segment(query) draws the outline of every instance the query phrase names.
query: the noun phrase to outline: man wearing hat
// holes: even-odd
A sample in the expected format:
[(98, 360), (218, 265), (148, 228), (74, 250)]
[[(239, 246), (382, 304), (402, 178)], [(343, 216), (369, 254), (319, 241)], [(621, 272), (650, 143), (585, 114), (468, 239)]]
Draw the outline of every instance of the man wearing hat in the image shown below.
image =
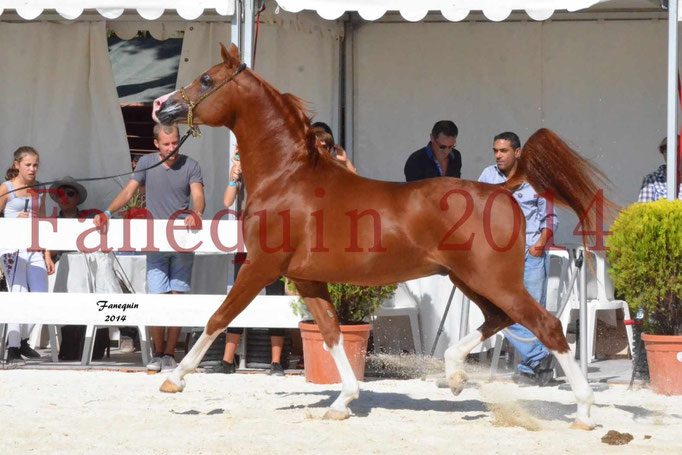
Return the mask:
[(81, 204), (87, 199), (87, 190), (71, 176), (65, 176), (58, 182), (52, 185), (49, 189), (49, 193), (52, 199), (58, 204), (60, 211), (58, 216), (61, 218), (77, 218), (81, 212), (78, 207)]
[[(667, 136), (659, 143), (658, 151), (663, 155), (664, 164), (660, 165), (656, 171), (646, 175), (643, 179), (638, 198), (638, 202), (652, 202), (661, 199), (667, 199)], [(682, 199), (682, 182), (679, 181), (679, 171), (678, 173), (678, 184), (680, 184), (678, 198)], [(682, 157), (678, 154), (678, 160)], [(679, 161), (677, 165), (682, 165)], [(678, 135), (678, 144), (680, 139)]]

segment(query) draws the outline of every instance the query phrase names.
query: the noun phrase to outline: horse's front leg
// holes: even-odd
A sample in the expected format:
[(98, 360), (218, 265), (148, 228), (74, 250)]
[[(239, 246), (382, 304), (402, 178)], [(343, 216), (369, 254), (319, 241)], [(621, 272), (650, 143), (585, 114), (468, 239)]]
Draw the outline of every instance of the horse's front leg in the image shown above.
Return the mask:
[(337, 316), (329, 295), (326, 283), (295, 281), (296, 288), (304, 300), (319, 327), (324, 340), (324, 347), (330, 353), (336, 364), (342, 383), (342, 389), (341, 393), (324, 416), (325, 419), (340, 420), (348, 418), (350, 414), (349, 403), (359, 397), (359, 385), (343, 347), (343, 337), (341, 333)]
[(276, 278), (256, 272), (258, 268), (253, 261), (242, 266), (234, 285), (219, 308), (213, 314), (209, 320), (206, 328), (191, 350), (168, 376), (160, 388), (161, 391), (170, 393), (181, 392), (185, 386), (184, 376), (194, 371), (215, 339), (242, 310), (246, 308), (262, 289)]

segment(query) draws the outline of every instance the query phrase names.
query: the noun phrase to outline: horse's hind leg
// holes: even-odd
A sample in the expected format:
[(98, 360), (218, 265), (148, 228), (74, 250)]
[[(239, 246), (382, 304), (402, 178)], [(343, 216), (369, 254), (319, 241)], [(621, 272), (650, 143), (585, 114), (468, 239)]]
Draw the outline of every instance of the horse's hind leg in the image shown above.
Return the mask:
[(530, 330), (556, 358), (565, 373), (575, 395), (577, 403), (577, 415), (572, 427), (578, 429), (590, 430), (596, 427), (590, 415), (590, 408), (594, 401), (593, 392), (573, 356), (566, 341), (560, 321), (545, 309), (525, 291), (516, 295), (512, 293), (502, 294), (496, 299), (512, 319)]
[(260, 290), (275, 279), (270, 276), (265, 276), (260, 273), (252, 273), (259, 268), (252, 262), (242, 266), (234, 285), (221, 305), (210, 318), (204, 331), (190, 351), (169, 375), (160, 388), (161, 391), (170, 393), (181, 392), (185, 386), (184, 376), (194, 371), (215, 339), (227, 326), (258, 294)]
[(476, 330), (468, 334), (445, 351), (445, 372), (449, 387), (454, 395), (460, 395), (467, 381), (467, 376), (464, 370), (464, 365), (466, 357), (476, 346), (507, 326), (511, 325), (513, 321), (501, 310), (484, 297), (473, 291), (454, 275), (450, 274), (451, 281), (471, 300), (478, 305), (484, 316), (484, 323)]
[(342, 383), (342, 389), (341, 393), (324, 416), (325, 419), (340, 420), (350, 417), (349, 403), (359, 397), (359, 385), (343, 347), (343, 337), (340, 331), (339, 321), (329, 295), (326, 283), (295, 281), (296, 288), (304, 300), (319, 327), (325, 343), (324, 347), (330, 353), (336, 364)]

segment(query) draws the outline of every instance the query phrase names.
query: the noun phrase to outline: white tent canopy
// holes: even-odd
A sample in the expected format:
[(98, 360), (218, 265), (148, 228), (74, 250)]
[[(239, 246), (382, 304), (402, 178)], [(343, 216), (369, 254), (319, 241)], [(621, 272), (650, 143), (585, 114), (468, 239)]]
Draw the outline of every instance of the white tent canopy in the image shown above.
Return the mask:
[(165, 10), (176, 10), (179, 16), (188, 20), (193, 20), (199, 17), (207, 9), (211, 9), (223, 16), (233, 15), (235, 10), (235, 0), (135, 0), (46, 0), (3, 0), (0, 4), (0, 14), (5, 10), (16, 10), (17, 14), (24, 19), (31, 20), (38, 18), (45, 10), (56, 10), (58, 14), (67, 19), (72, 20), (77, 19), (85, 9), (96, 9), (105, 19), (115, 19), (122, 15), (125, 9), (135, 9), (141, 17), (148, 20), (155, 20), (162, 16)]
[(415, 22), (423, 19), (429, 11), (440, 11), (445, 18), (456, 23), (465, 19), (471, 11), (481, 11), (491, 21), (501, 21), (505, 19), (515, 10), (524, 10), (534, 20), (547, 20), (556, 10), (566, 10), (570, 12), (587, 8), (603, 0), (424, 0), (417, 2), (410, 0), (278, 0), (278, 4), (284, 9), (291, 12), (298, 12), (305, 9), (316, 10), (321, 17), (332, 20), (338, 18), (347, 12), (353, 11), (358, 12), (363, 19), (372, 21), (380, 18), (388, 11), (398, 11), (405, 20)]

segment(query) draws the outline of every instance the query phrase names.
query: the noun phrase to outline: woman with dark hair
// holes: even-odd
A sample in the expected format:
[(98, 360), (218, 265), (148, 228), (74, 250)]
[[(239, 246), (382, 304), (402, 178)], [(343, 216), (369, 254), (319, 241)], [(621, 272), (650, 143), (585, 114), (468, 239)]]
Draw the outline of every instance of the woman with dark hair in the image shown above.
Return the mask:
[(312, 129), (317, 138), (322, 142), (329, 152), (334, 157), (353, 173), (357, 174), (357, 170), (348, 158), (347, 153), (342, 147), (336, 144), (330, 127), (325, 122), (316, 122), (312, 124)]

